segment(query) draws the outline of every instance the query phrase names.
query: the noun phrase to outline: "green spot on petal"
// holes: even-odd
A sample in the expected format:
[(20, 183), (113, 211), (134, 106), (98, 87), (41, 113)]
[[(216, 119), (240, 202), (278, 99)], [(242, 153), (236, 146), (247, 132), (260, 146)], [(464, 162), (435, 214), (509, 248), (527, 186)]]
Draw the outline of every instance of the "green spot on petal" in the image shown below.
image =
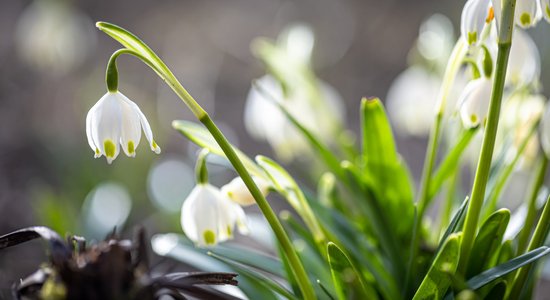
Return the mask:
[(472, 123), (476, 123), (478, 120), (477, 116), (474, 114), (473, 113), (470, 117), (470, 119)]
[(231, 236), (232, 235), (232, 231), (231, 226), (228, 225), (227, 228), (227, 232), (228, 236)]
[(206, 230), (205, 232), (204, 230), (203, 237), (204, 239), (206, 244), (208, 245), (212, 245), (215, 244), (215, 235), (213, 231), (211, 230)]
[(129, 141), (128, 144), (128, 153), (131, 154), (135, 153), (135, 146), (133, 141)]
[(520, 23), (524, 26), (526, 26), (530, 24), (531, 22), (531, 16), (527, 13), (523, 13), (520, 17)]
[(550, 18), (550, 6), (547, 5), (545, 11), (546, 9), (546, 13), (549, 18)]
[(100, 155), (100, 151), (99, 148), (96, 148), (95, 150), (95, 154), (98, 155)]
[(156, 142), (156, 141), (153, 140), (152, 142), (152, 146), (153, 148), (157, 148), (158, 146)]
[(105, 140), (104, 142), (104, 146), (105, 156), (111, 158), (115, 157), (116, 147), (112, 140)]
[(473, 31), (475, 32), (468, 32), (468, 38), (467, 36), (468, 44), (471, 45), (477, 42), (477, 32)]

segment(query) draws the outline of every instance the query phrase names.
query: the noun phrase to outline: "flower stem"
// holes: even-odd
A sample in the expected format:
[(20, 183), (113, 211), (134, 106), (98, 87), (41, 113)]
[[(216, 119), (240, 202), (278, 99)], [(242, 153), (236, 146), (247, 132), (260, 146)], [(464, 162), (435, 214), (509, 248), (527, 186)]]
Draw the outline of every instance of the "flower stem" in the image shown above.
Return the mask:
[[(543, 245), (545, 239), (550, 228), (550, 197), (547, 200), (540, 218), (532, 237), (528, 247), (527, 252), (534, 250), (539, 247)], [(517, 275), (513, 281), (512, 288), (509, 295), (506, 299), (520, 299), (520, 295), (523, 289), (528, 276), (530, 271), (532, 267), (532, 263), (519, 269)]]
[(430, 199), (429, 194), (432, 175), (437, 154), (437, 147), (439, 143), (441, 125), (445, 112), (446, 102), (457, 73), (466, 53), (466, 48), (463, 40), (459, 38), (449, 58), (444, 75), (438, 98), (438, 102), (436, 106), (436, 110), (434, 126), (431, 130), (424, 163), (420, 188), (418, 195), (416, 216), (413, 228), (413, 233), (410, 251), (410, 255), (406, 273), (405, 291), (409, 290), (409, 286), (410, 275), (414, 273), (414, 264), (420, 238), (420, 230), (424, 213)]
[(485, 192), (489, 175), (492, 158), (498, 125), (504, 86), (509, 55), (512, 42), (512, 36), (515, 5), (516, 0), (504, 0), (503, 4), (498, 43), (498, 50), (495, 74), (494, 78), (487, 122), (480, 155), (474, 180), (469, 207), (465, 218), (458, 270), (461, 274), (465, 274), (471, 249), (477, 229), (481, 208), (484, 200)]
[(547, 169), (548, 165), (548, 158), (543, 153), (541, 161), (537, 170), (536, 177), (529, 195), (528, 202), (528, 209), (523, 228), (519, 234), (518, 240), (517, 255), (518, 256), (525, 253), (527, 249), (527, 242), (531, 232), (531, 229), (535, 221), (537, 213), (537, 206), (536, 204), (540, 188), (542, 187)]
[(214, 123), (207, 113), (199, 121), (208, 129), (229, 160), (232, 164), (236, 171), (241, 177), (243, 181), (254, 197), (260, 209), (271, 226), (285, 253), (294, 272), (304, 299), (316, 299), (311, 283), (308, 278), (307, 274), (297, 254), (294, 250), (290, 240), (282, 226), (276, 215), (246, 169), (234, 150), (223, 134)]

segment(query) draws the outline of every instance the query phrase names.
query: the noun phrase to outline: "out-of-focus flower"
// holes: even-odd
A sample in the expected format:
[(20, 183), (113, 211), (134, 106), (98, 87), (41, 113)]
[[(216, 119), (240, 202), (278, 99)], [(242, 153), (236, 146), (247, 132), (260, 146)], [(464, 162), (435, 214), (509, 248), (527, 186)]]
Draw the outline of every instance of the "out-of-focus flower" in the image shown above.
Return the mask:
[(539, 80), (541, 69), (541, 65), (539, 52), (536, 45), (528, 33), (520, 29), (516, 29), (513, 36), (513, 40), (511, 50), (509, 57), (507, 73), (507, 81), (516, 85), (527, 85), (535, 82)]
[(151, 150), (158, 154), (161, 150), (154, 140), (151, 128), (145, 116), (136, 104), (121, 93), (117, 92), (107, 92), (89, 111), (86, 118), (86, 130), (88, 142), (95, 154), (95, 158), (105, 156), (109, 165), (117, 157), (120, 152), (119, 143), (127, 156), (134, 157), (136, 149), (140, 141), (142, 128), (149, 143)]
[(485, 77), (481, 77), (481, 78), (470, 81), (466, 86), (459, 99), (460, 107), (460, 117), (465, 128), (472, 128), (485, 123), (487, 115), (490, 99), (492, 87), (492, 79)]
[(454, 30), (452, 23), (445, 15), (439, 14), (434, 14), (427, 19), (421, 24), (415, 49), (422, 57), (425, 60), (431, 65), (435, 65), (438, 71), (443, 72), (450, 54), (455, 43)]
[(290, 93), (285, 93), (280, 83), (268, 74), (255, 81), (263, 90), (271, 95), (273, 99), (269, 99), (265, 93), (252, 87), (248, 94), (244, 114), (245, 125), (247, 130), (254, 138), (267, 141), (275, 151), (278, 157), (283, 160), (289, 161), (298, 156), (302, 155), (310, 150), (308, 143), (276, 105), (273, 101), (279, 101), (299, 121), (319, 138), (330, 143), (335, 134), (337, 121), (343, 118), (344, 110), (340, 96), (333, 87), (321, 81), (316, 81), (321, 96), (312, 103), (308, 89), (295, 89)]
[(547, 101), (545, 108), (545, 111), (543, 116), (541, 120), (541, 124), (540, 141), (543, 149), (548, 158), (549, 156), (550, 158), (550, 106)]
[(200, 247), (216, 245), (218, 242), (222, 242), (232, 238), (235, 224), (241, 233), (248, 233), (248, 229), (246, 225), (246, 217), (242, 208), (237, 204), (232, 202), (222, 194), (220, 190), (208, 183), (199, 183), (194, 188), (184, 202), (181, 211), (181, 225), (185, 235)]
[[(221, 190), (223, 194), (233, 201), (243, 206), (248, 206), (256, 203), (254, 198), (246, 186), (244, 182), (241, 177), (236, 177), (227, 184), (222, 186)], [(264, 196), (268, 194), (270, 185), (264, 180), (257, 177), (252, 178)]]
[(516, 3), (515, 19), (515, 23), (519, 26), (523, 28), (528, 28), (534, 26), (542, 18), (542, 14), (540, 6), (539, 0), (518, 0)]
[(414, 66), (407, 69), (396, 78), (389, 89), (387, 97), (388, 109), (390, 116), (398, 131), (409, 135), (420, 136), (426, 135), (429, 131), (432, 125), (435, 106), (437, 99), (441, 82), (440, 78), (435, 74), (430, 73), (421, 67)]
[[(546, 101), (545, 97), (539, 94), (527, 94), (518, 92), (505, 101), (502, 110), (502, 128), (501, 132), (506, 135), (512, 138), (512, 144), (517, 150), (530, 132), (532, 127), (541, 117), (544, 111), (544, 106)], [(537, 135), (532, 135), (522, 155), (522, 165), (528, 166), (535, 162), (538, 153), (539, 145), (539, 141)]]
[(26, 8), (16, 25), (15, 44), (22, 59), (32, 66), (40, 70), (55, 74), (61, 74), (75, 68), (84, 61), (88, 54), (92, 52), (95, 44), (95, 35), (93, 31), (93, 22), (87, 17), (70, 5), (69, 1), (49, 0), (51, 1), (36, 0)]
[(476, 44), (480, 40), (481, 34), (485, 26), (491, 22), (494, 17), (494, 15), (490, 0), (468, 0), (463, 9), (461, 17), (461, 34), (463, 39), (470, 45)]

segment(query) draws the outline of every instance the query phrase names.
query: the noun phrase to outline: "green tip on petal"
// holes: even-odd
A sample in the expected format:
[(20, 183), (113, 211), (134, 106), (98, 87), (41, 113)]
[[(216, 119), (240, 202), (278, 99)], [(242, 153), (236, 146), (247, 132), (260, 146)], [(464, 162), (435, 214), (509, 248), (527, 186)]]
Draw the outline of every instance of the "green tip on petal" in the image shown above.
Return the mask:
[(228, 225), (227, 228), (227, 232), (228, 236), (231, 236), (232, 235), (232, 231), (231, 226)]
[(477, 116), (474, 114), (473, 113), (470, 117), (471, 122), (475, 124), (478, 120)]
[(211, 230), (207, 230), (205, 231), (204, 231), (203, 235), (206, 245), (214, 245), (215, 243), (215, 235), (213, 231)]
[(95, 152), (95, 156), (93, 157), (97, 158), (101, 156), (101, 153), (98, 147), (97, 149), (96, 147)]
[(546, 9), (546, 13), (549, 18), (550, 18), (550, 6), (548, 5), (547, 4), (545, 11)]
[(157, 143), (153, 140), (151, 143), (151, 150), (155, 152), (156, 154), (160, 154), (161, 150)]
[(133, 141), (129, 141), (127, 147), (128, 152), (130, 155), (135, 154), (135, 146)]
[(520, 21), (523, 26), (526, 26), (530, 24), (531, 22), (531, 16), (527, 13), (523, 13), (520, 17)]
[(475, 32), (468, 32), (468, 38), (467, 36), (468, 44), (471, 45), (477, 42), (477, 32), (473, 31)]
[(105, 140), (104, 142), (104, 146), (105, 156), (109, 158), (113, 158), (115, 156), (116, 148), (115, 144), (110, 140)]

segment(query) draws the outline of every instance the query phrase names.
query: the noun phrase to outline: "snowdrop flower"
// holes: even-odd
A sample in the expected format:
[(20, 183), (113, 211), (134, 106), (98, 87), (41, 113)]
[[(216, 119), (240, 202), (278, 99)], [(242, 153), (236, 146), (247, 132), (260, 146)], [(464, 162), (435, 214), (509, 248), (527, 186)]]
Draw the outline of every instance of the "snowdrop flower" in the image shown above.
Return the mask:
[(237, 204), (232, 202), (217, 188), (208, 183), (199, 183), (194, 188), (184, 202), (181, 211), (181, 225), (185, 235), (200, 247), (209, 246), (213, 246), (220, 242), (228, 240), (232, 238), (235, 224), (241, 233), (248, 233), (248, 229), (246, 225), (246, 217), (242, 208)]
[(393, 82), (387, 93), (388, 111), (398, 131), (409, 135), (418, 136), (423, 136), (427, 134), (432, 126), (434, 110), (439, 92), (441, 81), (438, 76), (427, 71), (421, 67), (413, 66), (401, 73)]
[[(236, 177), (226, 185), (222, 186), (221, 190), (223, 194), (236, 203), (243, 206), (248, 206), (256, 203), (254, 198), (246, 186), (244, 182), (241, 177)], [(257, 177), (253, 177), (254, 181), (264, 196), (268, 195), (270, 185), (266, 181), (262, 179)]]
[[(343, 101), (334, 88), (319, 80), (318, 85), (321, 96), (312, 103), (308, 96), (308, 91), (304, 89), (293, 90), (291, 94), (286, 96), (279, 82), (270, 75), (265, 75), (256, 81), (264, 92), (252, 87), (248, 94), (244, 114), (244, 120), (247, 131), (256, 139), (267, 141), (281, 160), (289, 161), (309, 151), (309, 144), (295, 128), (272, 100), (278, 101), (284, 105), (294, 116), (300, 122), (317, 136), (326, 142), (330, 142), (334, 135), (338, 123), (343, 119), (344, 113)], [(274, 99), (267, 98), (266, 93), (270, 94)]]
[(513, 40), (510, 52), (507, 70), (507, 81), (513, 84), (520, 85), (527, 85), (536, 82), (540, 76), (541, 68), (540, 55), (536, 45), (528, 33), (520, 29), (516, 29), (513, 36)]
[(34, 0), (23, 12), (16, 25), (15, 40), (16, 51), (26, 63), (39, 71), (43, 71), (49, 74), (62, 75), (80, 65), (93, 50), (95, 45), (95, 35), (93, 31), (93, 22), (67, 1), (50, 1)]
[(161, 150), (154, 140), (151, 128), (145, 116), (136, 104), (121, 93), (117, 91), (115, 92), (107, 92), (89, 111), (86, 118), (86, 132), (89, 145), (94, 152), (96, 158), (105, 156), (109, 165), (117, 157), (120, 151), (119, 144), (127, 156), (134, 157), (136, 153), (136, 149), (140, 141), (142, 128), (149, 143), (151, 150), (158, 154)]
[(487, 116), (492, 87), (492, 79), (485, 77), (481, 77), (481, 78), (470, 81), (466, 86), (459, 99), (460, 107), (460, 117), (465, 128), (472, 128), (477, 126), (480, 124), (484, 124)]
[(534, 26), (542, 18), (542, 14), (540, 6), (539, 0), (518, 0), (516, 3), (515, 19), (515, 23), (519, 26), (523, 28), (528, 28)]
[(486, 24), (490, 23), (494, 17), (494, 12), (490, 0), (468, 0), (463, 9), (461, 17), (461, 34), (464, 40), (470, 45), (476, 44), (480, 40), (480, 36)]

